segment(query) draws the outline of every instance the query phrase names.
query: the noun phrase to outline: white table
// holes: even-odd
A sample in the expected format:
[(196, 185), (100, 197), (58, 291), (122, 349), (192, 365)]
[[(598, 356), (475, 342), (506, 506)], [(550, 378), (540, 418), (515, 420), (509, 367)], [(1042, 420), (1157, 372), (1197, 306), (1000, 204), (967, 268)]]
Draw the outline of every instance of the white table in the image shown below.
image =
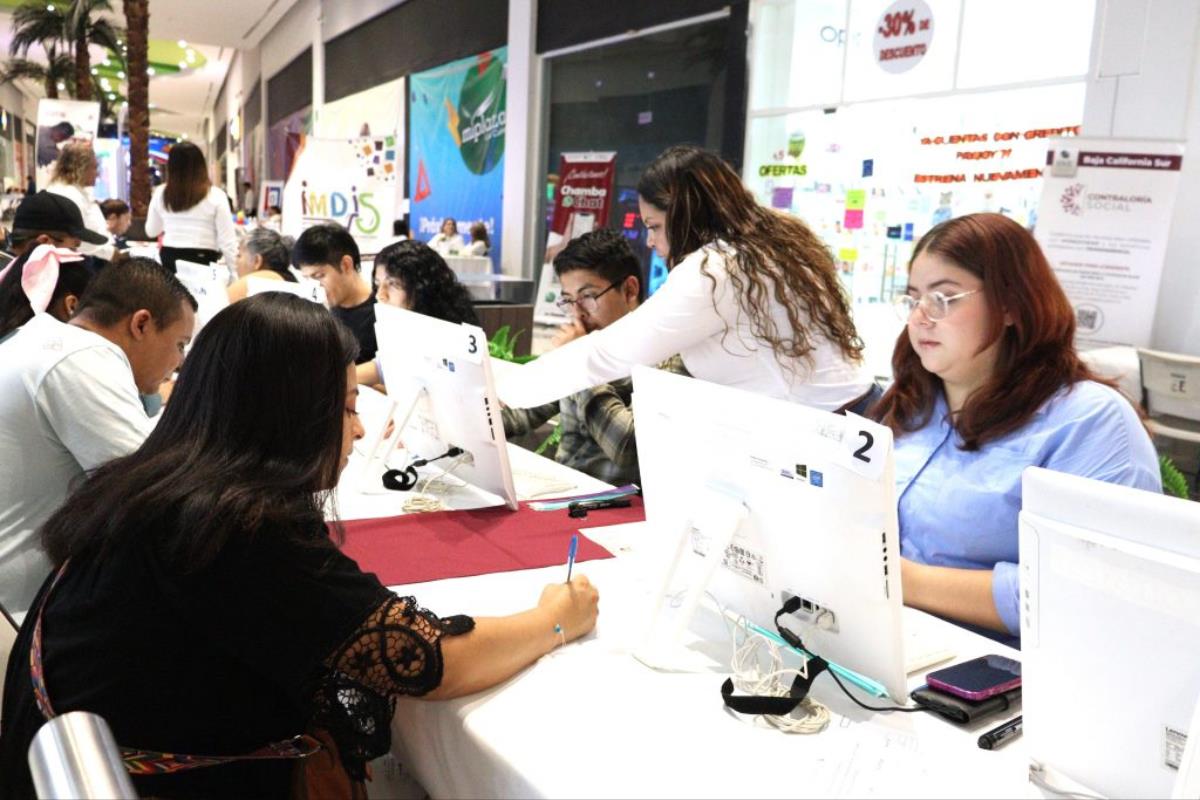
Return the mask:
[[(1030, 794), (1021, 739), (997, 751), (981, 751), (976, 744), (978, 735), (1005, 720), (995, 716), (964, 729), (929, 714), (873, 713), (856, 708), (826, 676), (815, 682), (812, 696), (830, 707), (834, 718), (823, 734), (789, 735), (724, 710), (719, 695), (722, 674), (665, 674), (650, 670), (631, 657), (650, 596), (651, 568), (639, 554), (638, 541), (651, 534), (645, 523), (598, 530), (593, 536), (618, 557), (579, 565), (601, 592), (601, 615), (595, 633), (554, 653), (499, 687), (462, 699), (440, 702), (400, 700), (393, 725), (393, 754), (434, 797), (700, 797), (893, 796), (998, 797)], [(564, 579), (562, 566), (394, 587), (439, 613), (508, 614), (533, 606), (543, 585)], [(906, 620), (933, 627), (960, 660), (988, 653), (1019, 654), (957, 627), (906, 609)], [(913, 688), (922, 682), (919, 675), (909, 679)]]

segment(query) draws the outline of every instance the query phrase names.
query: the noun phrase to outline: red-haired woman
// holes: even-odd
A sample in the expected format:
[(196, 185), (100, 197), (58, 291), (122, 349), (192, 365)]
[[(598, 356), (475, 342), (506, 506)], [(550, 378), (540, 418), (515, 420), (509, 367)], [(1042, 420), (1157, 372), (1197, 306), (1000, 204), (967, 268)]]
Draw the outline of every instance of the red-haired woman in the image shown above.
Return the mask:
[(997, 632), (1018, 635), (1018, 515), (1021, 505), (1021, 471), (1032, 465), (1148, 490), (1162, 491), (1156, 454), (1133, 406), (1104, 380), (1091, 373), (1074, 351), (1074, 312), (1033, 236), (1018, 224), (998, 214), (975, 214), (943, 222), (923, 236), (914, 250), (907, 292), (896, 305), (908, 323), (893, 352), (894, 383), (875, 408), (875, 416), (895, 432), (903, 590), (906, 604), (954, 620)]

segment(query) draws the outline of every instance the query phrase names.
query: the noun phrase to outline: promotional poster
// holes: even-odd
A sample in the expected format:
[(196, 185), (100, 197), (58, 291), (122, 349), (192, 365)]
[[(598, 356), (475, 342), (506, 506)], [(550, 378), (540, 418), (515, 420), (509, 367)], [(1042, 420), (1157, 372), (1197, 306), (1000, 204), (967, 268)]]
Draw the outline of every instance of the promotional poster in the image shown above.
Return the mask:
[(1057, 141), (1046, 156), (1045, 180), (1035, 234), (1077, 314), (1076, 342), (1081, 346), (1126, 345), (1145, 347), (1150, 344), (1173, 206), (1179, 183), (1183, 157), (1181, 143), (1074, 138)]
[(36, 171), (36, 183), (39, 190), (43, 189), (50, 183), (53, 167), (63, 146), (72, 141), (92, 141), (97, 137), (100, 112), (100, 106), (98, 102), (64, 100), (40, 99), (38, 104), (37, 127), (35, 149)]
[(395, 184), (398, 179), (397, 136), (386, 135), (345, 139), (324, 139), (307, 136), (283, 191), (284, 234), (294, 236), (311, 226), (332, 221), (346, 227), (354, 237), (362, 254), (374, 254), (390, 242), (396, 206)]
[(502, 223), (503, 172), (506, 123), (506, 48), (499, 48), (409, 77), (409, 118), (410, 144), (408, 176), (412, 238), (428, 242), (440, 229), (445, 218), (454, 218), (464, 239), (472, 222), (482, 221), (489, 233), (493, 263), (499, 264)]

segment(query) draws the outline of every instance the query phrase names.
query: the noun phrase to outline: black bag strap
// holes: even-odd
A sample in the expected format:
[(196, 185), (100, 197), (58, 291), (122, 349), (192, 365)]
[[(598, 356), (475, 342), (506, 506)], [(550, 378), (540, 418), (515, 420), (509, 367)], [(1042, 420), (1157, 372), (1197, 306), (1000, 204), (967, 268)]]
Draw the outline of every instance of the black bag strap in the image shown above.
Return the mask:
[[(806, 698), (813, 682), (828, 668), (828, 662), (817, 656), (809, 654), (804, 675), (797, 675), (794, 680), (787, 696), (734, 695), (733, 679), (726, 679), (722, 685), (721, 692), (724, 706), (738, 713), (749, 715), (770, 715), (783, 716), (791, 714)], [(779, 620), (783, 615), (794, 613), (800, 606), (800, 599), (793, 597), (775, 614), (775, 626), (780, 636), (793, 648), (804, 650), (801, 638), (782, 625)]]

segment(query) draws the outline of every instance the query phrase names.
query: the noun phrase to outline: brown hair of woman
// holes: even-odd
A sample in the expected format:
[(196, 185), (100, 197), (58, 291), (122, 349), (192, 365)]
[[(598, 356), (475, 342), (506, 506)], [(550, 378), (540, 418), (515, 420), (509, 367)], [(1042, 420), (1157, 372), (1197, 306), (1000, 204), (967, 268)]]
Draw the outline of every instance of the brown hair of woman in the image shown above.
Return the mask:
[[(970, 396), (952, 421), (966, 450), (975, 450), (1024, 426), (1043, 404), (1063, 386), (1082, 381), (1096, 381), (1113, 387), (1114, 383), (1094, 374), (1079, 357), (1074, 346), (1075, 313), (1033, 235), (1015, 221), (996, 213), (979, 213), (951, 219), (934, 227), (918, 240), (912, 260), (924, 252), (941, 257), (979, 277), (990, 314), (990, 332), (979, 353), (1000, 342), (993, 375)], [(899, 436), (927, 425), (943, 386), (941, 379), (924, 368), (906, 329), (898, 337), (892, 359), (894, 382), (875, 407), (872, 414)]]
[[(733, 248), (726, 261), (729, 279), (749, 320), (754, 336), (770, 344), (778, 358), (805, 358), (815, 349), (811, 329), (821, 331), (849, 361), (860, 361), (863, 348), (852, 319), (849, 302), (839, 280), (831, 254), (822, 240), (802, 220), (760, 206), (732, 167), (715, 154), (695, 146), (683, 145), (667, 149), (644, 171), (637, 188), (642, 199), (665, 213), (671, 268), (697, 249), (721, 241)], [(782, 331), (768, 312), (772, 297), (786, 308), (789, 326)]]
[(166, 184), (163, 197), (164, 205), (168, 211), (181, 212), (193, 207), (202, 201), (207, 195), (211, 186), (205, 157), (199, 147), (189, 141), (181, 141), (172, 146), (168, 156)]

